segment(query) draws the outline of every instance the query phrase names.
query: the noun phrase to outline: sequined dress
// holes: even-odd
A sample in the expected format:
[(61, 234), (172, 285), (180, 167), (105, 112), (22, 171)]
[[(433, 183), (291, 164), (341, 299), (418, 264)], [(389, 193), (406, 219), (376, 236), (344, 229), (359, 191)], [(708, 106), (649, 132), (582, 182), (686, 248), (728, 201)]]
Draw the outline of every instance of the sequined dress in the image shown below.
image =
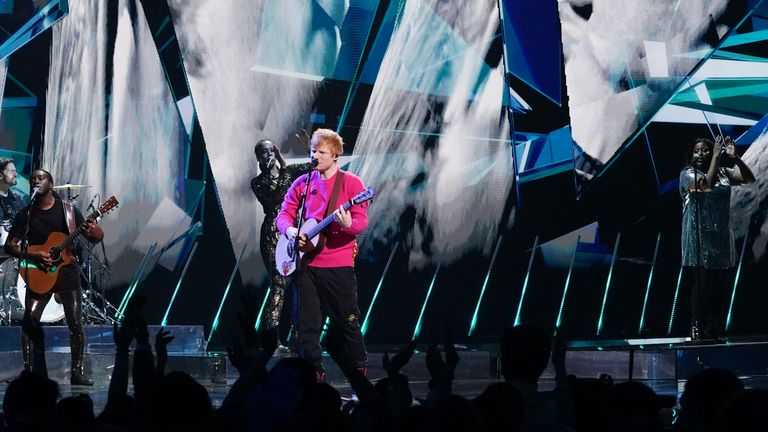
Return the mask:
[(260, 252), (266, 268), (270, 273), (271, 282), (269, 300), (264, 312), (269, 328), (278, 327), (284, 301), (285, 289), (287, 285), (287, 279), (275, 271), (275, 250), (280, 234), (274, 223), (286, 193), (295, 179), (308, 171), (309, 163), (288, 165), (286, 168), (280, 169), (277, 177), (271, 177), (269, 172), (263, 172), (251, 180), (251, 187), (258, 201), (262, 204), (265, 216), (261, 228)]
[[(730, 208), (731, 186), (734, 176), (733, 168), (720, 168), (717, 174), (717, 182), (712, 190), (708, 192), (689, 192), (689, 186), (695, 179), (704, 177), (706, 174), (691, 167), (687, 167), (681, 171), (679, 189), (683, 202), (682, 235), (681, 241), (682, 253), (682, 262), (683, 266), (702, 267), (708, 269), (726, 269), (735, 266), (735, 246), (733, 233), (730, 227)], [(701, 245), (701, 254), (699, 254), (699, 245)]]

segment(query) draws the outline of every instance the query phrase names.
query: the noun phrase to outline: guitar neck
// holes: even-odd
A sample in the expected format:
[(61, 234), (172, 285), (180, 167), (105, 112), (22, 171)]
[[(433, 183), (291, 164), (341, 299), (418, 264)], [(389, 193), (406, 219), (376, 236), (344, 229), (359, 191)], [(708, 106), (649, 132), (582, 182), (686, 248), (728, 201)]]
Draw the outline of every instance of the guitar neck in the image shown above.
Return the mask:
[[(335, 215), (331, 214), (305, 233), (308, 239), (312, 239), (330, 225), (334, 220), (334, 216)], [(350, 201), (345, 202), (343, 206), (345, 210), (348, 210), (352, 205), (351, 199)]]
[[(78, 226), (74, 232), (69, 234), (66, 239), (55, 247), (59, 250), (63, 250), (70, 247), (82, 233), (82, 226)], [(88, 220), (95, 220), (100, 214), (96, 211), (88, 215), (85, 219)]]

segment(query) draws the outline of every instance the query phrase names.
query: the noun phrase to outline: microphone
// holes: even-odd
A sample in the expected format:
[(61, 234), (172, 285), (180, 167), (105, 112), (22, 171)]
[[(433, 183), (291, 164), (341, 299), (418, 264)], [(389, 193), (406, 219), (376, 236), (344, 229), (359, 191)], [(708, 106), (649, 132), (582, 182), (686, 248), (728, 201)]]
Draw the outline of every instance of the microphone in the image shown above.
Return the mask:
[(92, 198), (87, 208), (87, 210), (91, 210), (91, 209), (95, 211), (96, 210), (94, 206), (93, 207), (93, 203), (95, 199), (98, 195), (99, 194), (95, 194)]
[(317, 159), (313, 159), (310, 164), (310, 168), (312, 169), (316, 168), (319, 162)]
[(274, 165), (275, 161), (275, 156), (271, 156), (269, 160), (267, 162), (267, 167), (268, 169), (272, 167)]
[(34, 189), (33, 187), (32, 193), (30, 197), (30, 202), (32, 202), (40, 192), (40, 188), (39, 187), (35, 187)]

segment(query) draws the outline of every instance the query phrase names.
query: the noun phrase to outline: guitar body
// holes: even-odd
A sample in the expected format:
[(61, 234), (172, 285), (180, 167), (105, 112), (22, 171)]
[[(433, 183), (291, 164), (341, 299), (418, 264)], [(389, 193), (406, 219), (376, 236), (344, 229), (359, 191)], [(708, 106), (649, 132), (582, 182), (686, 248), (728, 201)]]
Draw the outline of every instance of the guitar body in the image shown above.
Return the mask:
[[(276, 269), (282, 276), (287, 276), (295, 272), (297, 260), (294, 251), (295, 243), (283, 235), (280, 237), (276, 246), (275, 255)], [(303, 224), (299, 234), (304, 234), (308, 232), (318, 225), (317, 221), (313, 219), (308, 219)], [(316, 247), (320, 238), (316, 236), (310, 239), (312, 246), (308, 248), (305, 246), (306, 251), (299, 251), (299, 260), (306, 252), (310, 251)]]
[[(25, 281), (28, 289), (38, 294), (43, 294), (49, 292), (54, 286), (59, 275), (60, 268), (69, 264), (75, 259), (72, 253), (69, 249), (65, 249), (60, 253), (51, 250), (67, 239), (67, 235), (60, 232), (53, 232), (48, 237), (46, 241), (43, 245), (30, 245), (27, 250), (30, 254), (35, 252), (42, 251), (50, 252), (53, 264), (47, 267), (42, 264), (32, 260), (22, 260), (19, 265), (19, 273)], [(28, 277), (27, 274), (27, 262), (28, 264)]]
[[(295, 246), (295, 242), (290, 240), (285, 236), (281, 236), (277, 244), (275, 254), (276, 269), (282, 276), (288, 276), (296, 270), (297, 255), (294, 250)], [(304, 245), (304, 250), (298, 251), (298, 260), (306, 253), (313, 252), (317, 247), (319, 240), (318, 235), (334, 221), (334, 215), (330, 214), (326, 218), (319, 222), (313, 219), (307, 219), (303, 224), (299, 234), (304, 234), (311, 242)], [(361, 192), (347, 202), (343, 204), (344, 209), (347, 210), (354, 205), (361, 204), (373, 198), (375, 194), (374, 188), (370, 187), (366, 190)]]

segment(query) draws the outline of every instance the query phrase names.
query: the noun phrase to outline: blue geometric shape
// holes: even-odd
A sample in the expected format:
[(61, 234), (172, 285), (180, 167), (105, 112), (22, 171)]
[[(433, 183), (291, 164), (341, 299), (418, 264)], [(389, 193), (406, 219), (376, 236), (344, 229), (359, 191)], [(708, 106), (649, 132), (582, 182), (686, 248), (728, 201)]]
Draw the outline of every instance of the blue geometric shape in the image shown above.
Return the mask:
[[(519, 181), (524, 182), (549, 176), (573, 169), (573, 141), (570, 127), (566, 126), (545, 135), (531, 134), (516, 134), (516, 140), (515, 152)], [(521, 135), (525, 135), (523, 140), (517, 138)]]
[(736, 145), (750, 145), (756, 140), (765, 132), (768, 127), (768, 114), (759, 121), (748, 130), (736, 139), (735, 142)]
[(50, 27), (61, 18), (68, 13), (68, 4), (67, 0), (53, 0), (35, 9), (36, 13), (30, 17), (17, 29), (12, 29), (13, 33), (8, 35), (7, 39), (4, 40), (0, 46), (0, 60), (4, 59), (42, 32)]
[(562, 52), (557, 1), (502, 0), (502, 20), (507, 70), (557, 104), (561, 106)]

